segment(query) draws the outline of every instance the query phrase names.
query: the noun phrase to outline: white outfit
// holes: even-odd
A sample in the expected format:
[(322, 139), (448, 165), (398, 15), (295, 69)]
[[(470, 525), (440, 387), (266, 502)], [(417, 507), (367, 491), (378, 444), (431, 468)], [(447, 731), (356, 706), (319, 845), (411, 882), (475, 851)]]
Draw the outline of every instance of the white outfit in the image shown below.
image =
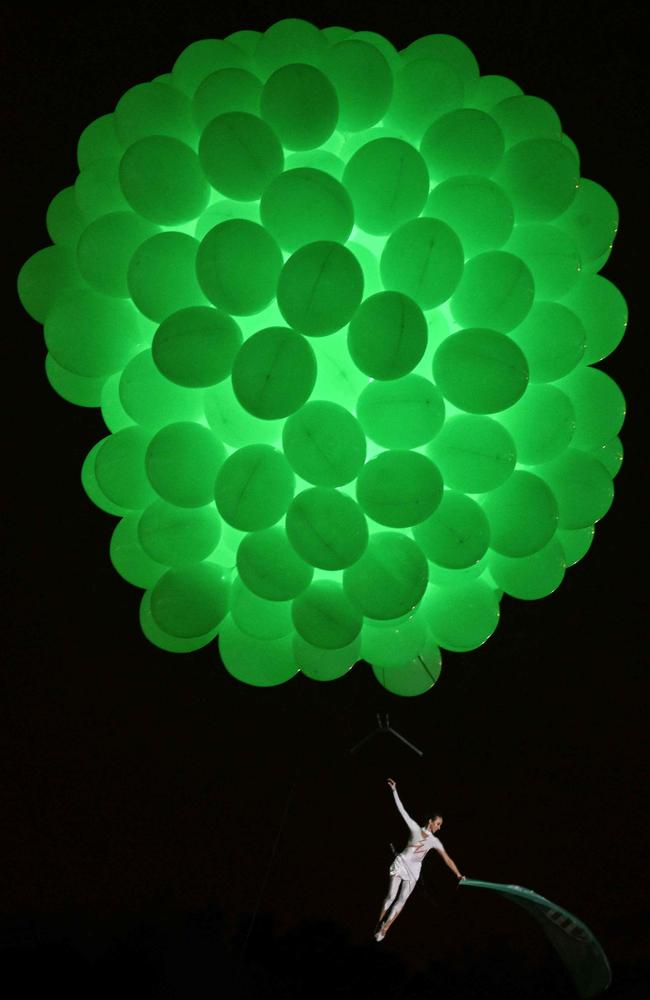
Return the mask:
[(389, 891), (382, 908), (385, 913), (394, 902), (391, 918), (399, 913), (413, 890), (421, 871), (422, 862), (429, 850), (434, 849), (444, 854), (444, 848), (440, 840), (428, 829), (424, 829), (410, 817), (404, 808), (396, 790), (393, 788), (393, 795), (398, 809), (409, 828), (410, 836), (407, 845), (394, 859), (389, 870), (391, 877)]

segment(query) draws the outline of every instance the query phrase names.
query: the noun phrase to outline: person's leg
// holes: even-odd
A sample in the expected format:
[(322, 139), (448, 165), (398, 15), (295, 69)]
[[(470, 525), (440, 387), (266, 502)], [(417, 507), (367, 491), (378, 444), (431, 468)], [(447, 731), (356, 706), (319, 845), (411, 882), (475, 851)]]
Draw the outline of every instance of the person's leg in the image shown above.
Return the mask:
[(413, 880), (409, 881), (403, 880), (399, 893), (392, 910), (389, 920), (383, 925), (382, 930), (384, 937), (392, 925), (403, 908), (408, 898), (414, 889), (416, 882)]
[(398, 894), (402, 880), (399, 876), (392, 876), (389, 885), (389, 889), (382, 905), (382, 910), (378, 921), (378, 925), (381, 923), (395, 900)]

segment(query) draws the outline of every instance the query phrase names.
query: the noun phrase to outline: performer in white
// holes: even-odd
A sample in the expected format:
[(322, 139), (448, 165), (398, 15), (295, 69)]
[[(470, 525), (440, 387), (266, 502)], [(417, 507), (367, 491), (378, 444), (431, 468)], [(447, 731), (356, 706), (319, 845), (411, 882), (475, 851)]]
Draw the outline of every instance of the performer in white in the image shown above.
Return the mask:
[[(394, 859), (389, 870), (391, 878), (388, 893), (382, 905), (382, 910), (374, 936), (376, 941), (381, 941), (403, 908), (406, 901), (413, 890), (420, 874), (422, 862), (429, 850), (435, 849), (459, 880), (463, 878), (454, 862), (445, 851), (442, 843), (435, 835), (442, 826), (443, 820), (439, 814), (428, 820), (426, 827), (422, 827), (411, 818), (404, 808), (398, 795), (395, 780), (388, 779), (398, 809), (409, 828), (410, 834), (408, 844)], [(390, 917), (385, 920), (390, 909)]]

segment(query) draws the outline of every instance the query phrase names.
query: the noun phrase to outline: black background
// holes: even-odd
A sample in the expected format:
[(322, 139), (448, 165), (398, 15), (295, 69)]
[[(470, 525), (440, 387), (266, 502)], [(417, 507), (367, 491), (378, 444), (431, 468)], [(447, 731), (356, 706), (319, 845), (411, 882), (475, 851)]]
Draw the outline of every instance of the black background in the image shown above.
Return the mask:
[[(408, 810), (423, 820), (435, 808), (444, 814), (442, 840), (467, 876), (527, 885), (576, 913), (597, 935), (614, 965), (613, 997), (640, 996), (648, 970), (648, 721), (644, 390), (647, 326), (644, 310), (647, 234), (647, 62), (635, 5), (489, 3), (289, 4), (82, 6), (46, 11), (18, 4), (3, 15), (6, 49), (4, 136), (9, 170), (4, 209), (10, 280), (33, 252), (48, 244), (44, 217), (49, 200), (76, 177), (75, 143), (87, 123), (112, 109), (127, 88), (168, 71), (187, 43), (244, 28), (264, 29), (284, 15), (382, 32), (399, 48), (424, 34), (447, 31), (471, 46), (483, 73), (501, 73), (552, 104), (581, 152), (582, 170), (614, 194), (622, 220), (613, 255), (603, 272), (627, 297), (631, 315), (627, 336), (601, 367), (619, 383), (628, 401), (624, 460), (613, 507), (596, 529), (594, 545), (553, 596), (531, 603), (503, 598), (501, 626), (477, 652), (444, 656), (442, 678), (428, 695), (402, 700), (382, 691), (365, 664), (327, 686), (299, 677), (274, 690), (241, 686), (221, 668), (216, 645), (177, 658), (148, 645), (137, 623), (139, 594), (114, 573), (107, 552), (114, 520), (94, 507), (81, 490), (79, 472), (84, 456), (105, 432), (99, 413), (65, 404), (45, 382), (42, 329), (21, 310), (10, 283), (3, 332), (5, 493), (10, 497), (3, 597), (5, 722), (1, 725), (0, 936), (9, 973), (17, 973), (16, 997), (61, 981), (72, 996), (111, 996), (119, 989), (145, 996), (196, 997), (205, 995), (322, 996), (565, 996), (566, 983), (537, 926), (505, 903), (462, 889), (435, 856), (427, 861), (423, 883), (385, 943), (377, 947), (370, 937), (385, 888), (390, 842), (405, 839), (385, 779), (395, 777)], [(378, 711), (425, 753), (421, 761), (392, 736), (379, 735), (354, 756), (347, 750), (375, 727)]]

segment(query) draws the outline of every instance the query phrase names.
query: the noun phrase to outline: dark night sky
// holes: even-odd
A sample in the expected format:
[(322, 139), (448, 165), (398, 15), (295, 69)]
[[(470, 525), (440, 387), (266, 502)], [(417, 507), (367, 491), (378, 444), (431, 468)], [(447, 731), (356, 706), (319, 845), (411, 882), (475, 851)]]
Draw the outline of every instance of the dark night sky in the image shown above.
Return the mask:
[[(336, 23), (383, 32), (399, 47), (431, 31), (456, 34), (472, 48), (484, 73), (502, 73), (552, 103), (581, 152), (583, 173), (610, 189), (622, 213), (617, 244), (604, 272), (628, 299), (632, 318), (622, 346), (602, 364), (627, 395), (628, 417), (622, 435), (626, 453), (613, 507), (597, 528), (593, 548), (552, 597), (532, 603), (503, 599), (500, 627), (479, 651), (444, 657), (441, 680), (427, 696), (407, 701), (384, 693), (363, 663), (341, 680), (324, 686), (299, 677), (275, 690), (246, 688), (222, 670), (215, 645), (178, 658), (150, 646), (138, 628), (139, 593), (116, 575), (107, 556), (113, 520), (90, 503), (79, 485), (80, 463), (104, 430), (99, 414), (65, 404), (45, 382), (43, 333), (9, 296), (11, 320), (5, 320), (6, 480), (12, 502), (4, 594), (6, 721), (2, 723), (0, 855), (5, 887), (0, 899), (0, 926), (30, 918), (42, 927), (83, 919), (100, 926), (158, 911), (173, 913), (217, 903), (236, 921), (255, 906), (286, 807), (287, 815), (259, 908), (284, 928), (319, 915), (343, 924), (353, 942), (368, 939), (384, 892), (389, 841), (405, 839), (384, 778), (394, 776), (408, 810), (424, 819), (434, 807), (444, 812), (443, 842), (465, 875), (532, 887), (583, 918), (618, 967), (639, 965), (648, 951), (648, 694), (644, 596), (646, 507), (643, 489), (646, 332), (641, 279), (647, 184), (647, 80), (633, 4), (408, 3), (361, 8), (349, 3), (266, 5), (241, 1), (228, 11), (190, 3), (190, 14), (146, 2), (126, 9), (90, 5), (57, 14), (37, 13), (35, 5), (16, 5), (3, 17), (10, 41), (5, 126), (13, 182), (5, 188), (11, 236), (9, 274), (46, 243), (45, 209), (56, 192), (74, 181), (76, 140), (87, 123), (112, 109), (127, 88), (168, 70), (189, 42), (247, 27), (263, 29), (281, 16), (306, 16), (322, 27)], [(539, 946), (536, 927), (492, 900), (459, 898), (450, 872), (433, 856), (424, 872), (438, 907), (416, 894), (386, 944), (414, 966), (506, 934), (533, 954)], [(378, 712), (389, 712), (393, 725), (426, 752), (422, 762), (391, 737), (380, 736), (352, 758), (346, 750), (372, 729)]]

